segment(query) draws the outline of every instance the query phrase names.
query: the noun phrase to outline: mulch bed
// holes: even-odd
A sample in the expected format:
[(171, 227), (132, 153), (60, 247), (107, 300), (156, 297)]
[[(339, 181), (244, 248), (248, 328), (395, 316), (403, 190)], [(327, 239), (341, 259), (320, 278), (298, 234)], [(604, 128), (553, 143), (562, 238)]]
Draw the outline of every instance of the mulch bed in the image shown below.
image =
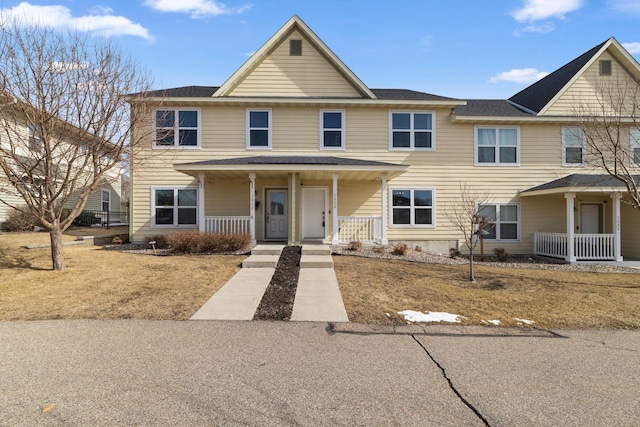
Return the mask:
[(273, 276), (254, 315), (254, 320), (290, 320), (292, 312), (298, 281), (300, 267), (299, 266), (302, 246), (288, 246), (283, 249)]

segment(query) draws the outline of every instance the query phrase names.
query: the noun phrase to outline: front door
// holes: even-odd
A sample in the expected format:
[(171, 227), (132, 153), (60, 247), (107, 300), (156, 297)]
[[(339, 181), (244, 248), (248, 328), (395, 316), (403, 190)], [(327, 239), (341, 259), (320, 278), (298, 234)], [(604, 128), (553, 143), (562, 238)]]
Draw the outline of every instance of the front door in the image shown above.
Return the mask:
[(326, 188), (303, 188), (302, 192), (303, 206), (303, 218), (302, 222), (303, 230), (303, 239), (316, 239), (320, 238), (324, 239), (326, 235), (325, 230), (326, 214), (325, 210), (326, 192)]
[(597, 234), (602, 233), (602, 204), (581, 204), (581, 234)]
[(265, 238), (269, 240), (286, 240), (288, 232), (287, 211), (287, 190), (279, 189), (270, 189), (266, 191), (267, 206), (265, 222), (266, 224), (266, 229)]

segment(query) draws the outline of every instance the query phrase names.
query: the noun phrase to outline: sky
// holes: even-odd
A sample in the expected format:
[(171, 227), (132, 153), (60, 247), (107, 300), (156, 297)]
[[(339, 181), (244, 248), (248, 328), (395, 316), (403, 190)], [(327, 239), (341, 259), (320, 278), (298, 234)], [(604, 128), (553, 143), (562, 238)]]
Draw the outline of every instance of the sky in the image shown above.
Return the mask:
[(153, 75), (155, 89), (194, 85), (219, 86), (296, 13), (369, 88), (409, 89), (462, 99), (505, 99), (612, 36), (625, 46), (636, 59), (640, 59), (640, 0), (286, 0), (42, 0), (18, 1), (0, 0), (0, 21), (17, 16), (23, 22), (34, 22), (51, 27), (86, 32), (95, 37), (109, 37)]

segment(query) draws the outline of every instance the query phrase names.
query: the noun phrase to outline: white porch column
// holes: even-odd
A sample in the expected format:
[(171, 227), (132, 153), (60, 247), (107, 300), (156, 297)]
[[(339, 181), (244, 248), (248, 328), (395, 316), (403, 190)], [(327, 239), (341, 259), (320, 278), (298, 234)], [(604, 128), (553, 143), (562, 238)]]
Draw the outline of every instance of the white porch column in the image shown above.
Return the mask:
[(387, 226), (387, 215), (388, 211), (387, 204), (387, 175), (383, 174), (381, 177), (381, 245), (388, 245), (387, 232), (386, 228)]
[(574, 246), (574, 236), (575, 232), (574, 219), (574, 202), (576, 197), (575, 193), (566, 193), (565, 196), (566, 200), (567, 230), (567, 255), (565, 259), (571, 263), (575, 263), (576, 262)]
[(198, 198), (197, 202), (198, 210), (197, 208), (198, 220), (197, 218), (199, 231), (202, 232), (206, 231), (205, 224), (205, 174), (201, 171), (198, 175)]
[(623, 258), (621, 254), (621, 230), (620, 211), (620, 207), (621, 193), (615, 193), (610, 196), (613, 200), (613, 229), (615, 236), (614, 249), (615, 261), (623, 261)]
[(338, 174), (334, 173), (332, 176), (332, 222), (333, 226), (332, 237), (332, 245), (338, 245), (338, 236), (339, 232), (338, 221)]
[(256, 236), (255, 232), (256, 228), (255, 223), (255, 180), (256, 176), (254, 172), (249, 174), (250, 184), (250, 232), (252, 244), (256, 244)]

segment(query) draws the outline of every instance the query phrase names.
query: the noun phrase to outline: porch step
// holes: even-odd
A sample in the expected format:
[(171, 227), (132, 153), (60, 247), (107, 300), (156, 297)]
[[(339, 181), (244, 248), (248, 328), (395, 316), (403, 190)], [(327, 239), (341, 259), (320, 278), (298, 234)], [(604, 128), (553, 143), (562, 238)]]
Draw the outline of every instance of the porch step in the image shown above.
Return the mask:
[(331, 255), (308, 255), (302, 254), (300, 262), (300, 268), (333, 268), (334, 264)]
[(302, 255), (331, 255), (331, 250), (330, 246), (326, 245), (316, 244), (308, 245), (306, 244), (302, 246)]
[(251, 254), (254, 255), (275, 255), (279, 256), (284, 248), (284, 245), (257, 245), (252, 249)]
[(250, 256), (242, 262), (242, 268), (275, 268), (279, 259), (279, 255), (252, 255)]

